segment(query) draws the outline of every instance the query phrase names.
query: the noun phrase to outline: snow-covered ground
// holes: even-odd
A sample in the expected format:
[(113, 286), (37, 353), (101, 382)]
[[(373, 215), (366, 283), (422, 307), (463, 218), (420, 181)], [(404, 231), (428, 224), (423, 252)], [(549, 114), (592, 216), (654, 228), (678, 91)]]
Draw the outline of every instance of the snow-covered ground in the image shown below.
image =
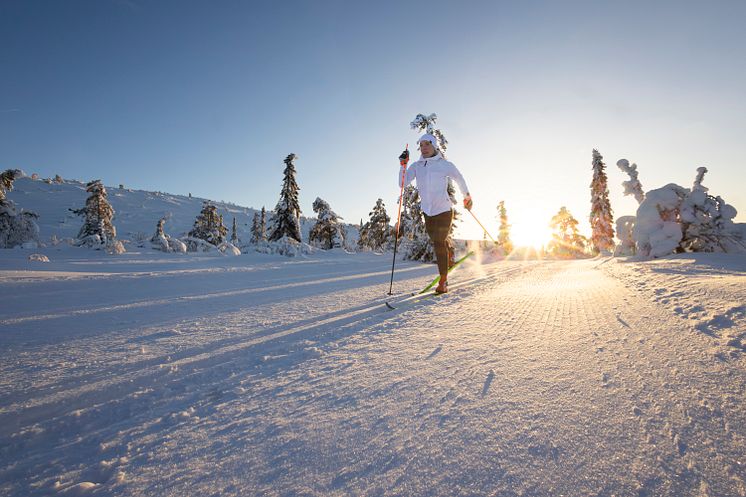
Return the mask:
[[(746, 495), (746, 374), (743, 345), (746, 340), (746, 257), (717, 255), (680, 256), (650, 262), (600, 258), (578, 261), (505, 261), (482, 265), (473, 261), (455, 272), (452, 294), (387, 311), (382, 303), (389, 286), (390, 255), (325, 253), (295, 259), (257, 254), (238, 256), (164, 254), (133, 250), (120, 257), (63, 245), (36, 250), (48, 256), (50, 263), (28, 261), (28, 250), (3, 250), (0, 264), (0, 495), (43, 495), (430, 496), (733, 496)], [(434, 266), (399, 262), (394, 288), (398, 299), (432, 279)]]
[[(193, 228), (194, 222), (206, 199), (182, 195), (107, 186), (108, 198), (115, 211), (114, 222), (118, 238), (134, 244), (140, 240), (149, 240), (155, 232), (158, 220), (165, 216), (170, 217), (165, 225), (165, 232), (176, 237), (182, 237)], [(84, 220), (69, 209), (82, 209), (89, 195), (85, 190), (85, 183), (69, 179), (64, 183), (47, 183), (41, 180), (22, 178), (15, 182), (13, 191), (8, 194), (8, 199), (16, 203), (17, 208), (36, 212), (39, 216), (40, 238), (42, 243), (48, 243), (51, 237), (61, 239), (77, 237)], [(219, 201), (211, 201), (216, 207), (230, 233), (233, 218), (235, 217), (238, 237), (246, 243), (250, 238), (250, 227), (256, 209)], [(300, 218), (304, 241), (308, 241), (308, 234), (315, 221), (315, 214), (311, 212)], [(350, 225), (346, 226), (352, 245), (357, 238), (357, 229)], [(269, 212), (275, 206), (265, 206)], [(125, 243), (129, 250), (131, 244)]]
[[(652, 261), (600, 258), (578, 261), (468, 261), (453, 274), (450, 295), (401, 304), (435, 275), (434, 265), (397, 261), (392, 311), (383, 306), (389, 286), (391, 254), (350, 254), (340, 249), (296, 258), (250, 253), (232, 257), (219, 254), (163, 254), (136, 243), (151, 236), (160, 217), (172, 214), (165, 231), (178, 237), (190, 229), (203, 201), (184, 196), (109, 188), (109, 196), (117, 213), (114, 223), (129, 252), (117, 257), (58, 241), (75, 236), (83, 222), (66, 209), (82, 207), (86, 196), (81, 183), (50, 184), (23, 178), (9, 196), (18, 207), (39, 212), (41, 248), (0, 250), (0, 495), (235, 496), (729, 496), (746, 496), (746, 256), (705, 254), (678, 256)], [(234, 214), (243, 239), (254, 210), (217, 202), (228, 226)]]

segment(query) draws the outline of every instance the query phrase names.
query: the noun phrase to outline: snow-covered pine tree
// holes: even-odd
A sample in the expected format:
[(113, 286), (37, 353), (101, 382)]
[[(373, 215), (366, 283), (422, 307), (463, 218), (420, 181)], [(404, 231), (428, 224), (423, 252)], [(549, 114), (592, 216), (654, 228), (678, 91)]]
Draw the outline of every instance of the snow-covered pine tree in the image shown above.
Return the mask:
[[(504, 201), (500, 201), (497, 208), (498, 212), (499, 226), (498, 237), (497, 242), (504, 255), (510, 254), (513, 250), (513, 244), (510, 237), (510, 230), (511, 226), (508, 222), (507, 212)], [(485, 236), (486, 238), (486, 231)]]
[(13, 187), (13, 183), (16, 179), (26, 176), (20, 169), (9, 169), (0, 174), (0, 248), (11, 248), (28, 244), (38, 245), (39, 228), (35, 221), (39, 216), (33, 212), (23, 211), (17, 213), (14, 202), (7, 199), (7, 192), (12, 191)]
[(272, 217), (272, 225), (271, 232), (269, 236), (269, 241), (276, 241), (286, 236), (295, 240), (301, 243), (300, 218), (301, 212), (298, 199), (298, 194), (299, 188), (295, 178), (296, 172), (294, 162), (297, 156), (291, 152), (284, 161), (285, 165), (283, 185), (278, 203)]
[(363, 223), (358, 231), (357, 248), (359, 250), (365, 250), (369, 247), (368, 238), (368, 233), (369, 227), (367, 223)]
[(263, 205), (261, 212), (260, 218), (259, 233), (260, 234), (259, 241), (264, 242), (268, 241), (267, 232), (266, 210)]
[[(624, 216), (624, 221), (617, 220), (617, 231), (616, 236), (620, 241), (615, 250), (615, 255), (635, 255), (637, 250), (634, 235), (635, 225), (637, 221), (635, 216)], [(634, 163), (630, 165), (629, 161), (625, 159), (620, 159), (617, 163), (618, 168), (629, 175), (630, 180), (622, 183), (624, 190), (624, 195), (633, 195), (638, 202), (638, 204), (642, 204), (646, 197), (638, 177), (637, 165)]]
[(614, 240), (613, 217), (609, 199), (609, 193), (603, 158), (597, 149), (593, 149), (592, 154), (592, 160), (593, 178), (590, 185), (591, 191), (591, 210), (589, 218), (592, 231), (591, 238), (591, 242), (592, 250), (596, 253), (600, 253), (609, 255), (613, 251), (614, 245)]
[(112, 223), (115, 212), (108, 200), (106, 189), (100, 180), (93, 180), (86, 184), (86, 190), (90, 195), (87, 200), (84, 208), (72, 211), (78, 214), (84, 216), (84, 223), (77, 237), (77, 244), (93, 247), (104, 245), (108, 246), (115, 243), (116, 235), (116, 230)]
[(633, 234), (636, 216), (622, 216), (616, 219), (616, 235), (620, 242), (615, 248), (614, 252), (614, 256), (631, 256), (636, 254), (636, 249)]
[(195, 220), (193, 228), (188, 234), (189, 237), (200, 239), (212, 245), (217, 246), (225, 241), (228, 231), (223, 222), (223, 216), (218, 214), (217, 207), (208, 201), (204, 201), (202, 210)]
[(646, 257), (659, 257), (682, 252), (717, 252), (740, 253), (746, 252), (746, 243), (732, 220), (737, 214), (736, 209), (721, 198), (710, 195), (707, 188), (701, 184), (707, 168), (699, 167), (692, 189), (672, 184), (647, 192), (637, 211), (633, 235), (637, 254)]
[(187, 251), (186, 244), (177, 239), (171, 237), (165, 233), (164, 227), (165, 223), (171, 216), (169, 214), (159, 219), (156, 227), (156, 231), (150, 241), (153, 248), (165, 252), (176, 252), (183, 253)]
[(630, 180), (622, 183), (624, 190), (624, 195), (632, 195), (635, 197), (639, 204), (641, 204), (645, 198), (645, 194), (640, 181), (639, 181), (638, 176), (637, 165), (634, 163), (630, 165), (629, 161), (625, 159), (620, 159), (617, 163), (618, 168), (630, 176)]
[(260, 216), (259, 212), (255, 212), (253, 217), (252, 224), (250, 231), (251, 235), (250, 242), (253, 244), (258, 244), (261, 240), (261, 233)]
[(415, 187), (409, 185), (404, 189), (403, 200), (404, 198), (403, 210), (406, 214), (406, 219), (403, 213), (402, 218), (407, 220), (407, 225), (402, 224), (402, 236), (407, 240), (404, 255), (404, 259), (411, 260), (417, 260), (425, 262), (432, 262), (435, 258), (434, 249), (425, 228), (424, 216), (421, 208), (419, 194)]
[(437, 147), (443, 156), (445, 156), (445, 152), (447, 148), (448, 142), (441, 130), (435, 128), (435, 123), (438, 119), (436, 114), (433, 113), (428, 115), (418, 114), (410, 124), (411, 129), (417, 130), (419, 132), (426, 132), (433, 135), (437, 139), (438, 143)]
[(12, 205), (11, 201), (7, 199), (7, 192), (13, 191), (13, 185), (14, 181), (24, 176), (24, 172), (19, 169), (9, 169), (0, 174), (0, 206), (7, 208)]
[(577, 228), (578, 222), (567, 209), (563, 206), (550, 222), (550, 226), (554, 231), (552, 238), (548, 245), (548, 251), (552, 256), (565, 258), (582, 256), (585, 249), (587, 240), (584, 236), (580, 235)]
[(237, 235), (237, 230), (236, 219), (234, 215), (233, 217), (232, 224), (232, 228), (230, 242), (234, 245), (238, 246), (240, 242)]
[(379, 198), (369, 215), (369, 221), (365, 223), (361, 229), (358, 244), (359, 248), (367, 248), (376, 251), (382, 251), (388, 246), (391, 236), (390, 218), (386, 212), (385, 205), (382, 199)]
[(708, 193), (709, 189), (701, 184), (708, 169), (699, 166), (692, 189), (685, 199), (680, 209), (680, 218), (682, 225), (682, 239), (680, 243), (680, 249), (687, 252), (746, 252), (746, 247), (732, 220), (737, 214), (736, 208), (726, 203), (721, 197), (712, 196)]
[(325, 250), (336, 248), (343, 247), (346, 234), (343, 227), (339, 221), (341, 218), (332, 210), (328, 203), (321, 198), (317, 197), (313, 204), (313, 210), (318, 216), (317, 221), (311, 229), (309, 237), (309, 243)]

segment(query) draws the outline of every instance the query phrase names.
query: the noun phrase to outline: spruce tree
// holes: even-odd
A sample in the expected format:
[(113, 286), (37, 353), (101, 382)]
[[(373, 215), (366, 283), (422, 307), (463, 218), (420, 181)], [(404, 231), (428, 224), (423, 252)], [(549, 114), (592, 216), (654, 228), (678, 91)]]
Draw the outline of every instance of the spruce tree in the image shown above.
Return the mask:
[(367, 248), (379, 251), (385, 249), (388, 244), (391, 237), (391, 227), (389, 226), (390, 218), (386, 213), (384, 201), (379, 198), (369, 215), (370, 217), (369, 221), (364, 224), (360, 231), (360, 238), (357, 245), (361, 248)]
[(314, 243), (322, 249), (329, 249), (342, 247), (344, 243), (345, 233), (339, 221), (341, 218), (336, 213), (332, 211), (328, 203), (322, 199), (317, 197), (313, 204), (313, 210), (319, 217), (310, 232), (309, 243)]
[(403, 219), (407, 219), (407, 225), (402, 225), (403, 234), (407, 242), (404, 258), (408, 260), (417, 260), (425, 262), (432, 262), (435, 258), (434, 249), (425, 228), (424, 214), (421, 209), (419, 193), (415, 187), (408, 185), (404, 191), (404, 202), (403, 209), (407, 216), (402, 215)]
[(217, 207), (208, 201), (204, 201), (202, 210), (196, 219), (193, 228), (188, 234), (188, 236), (200, 239), (216, 246), (224, 242), (228, 232), (227, 228), (223, 224), (223, 216), (217, 213)]
[(548, 247), (548, 252), (553, 255), (559, 257), (577, 257), (582, 255), (585, 249), (587, 240), (584, 236), (580, 235), (577, 228), (578, 222), (567, 209), (563, 206), (550, 222), (550, 226), (554, 231), (553, 235)]
[(116, 230), (112, 223), (115, 212), (108, 200), (107, 196), (107, 192), (100, 180), (94, 180), (86, 184), (86, 191), (91, 194), (86, 201), (85, 207), (74, 212), (84, 216), (84, 224), (78, 235), (78, 243), (88, 245), (108, 245), (114, 242), (116, 235)]
[(448, 142), (441, 130), (435, 128), (435, 124), (438, 119), (436, 113), (429, 114), (431, 115), (418, 114), (414, 120), (410, 124), (411, 129), (417, 130), (419, 132), (425, 132), (433, 135), (438, 142), (437, 149), (444, 157)]
[(20, 170), (17, 169), (13, 170), (9, 169), (0, 174), (0, 248), (12, 248), (30, 242), (38, 244), (38, 240), (39, 228), (35, 220), (39, 217), (35, 212), (23, 211), (17, 213), (14, 202), (6, 198), (6, 193), (13, 190), (13, 181), (26, 175)]
[(299, 189), (295, 177), (296, 173), (294, 162), (296, 158), (296, 154), (289, 154), (284, 161), (285, 165), (283, 185), (278, 203), (274, 211), (272, 219), (272, 231), (269, 237), (269, 241), (276, 241), (286, 236), (295, 240), (301, 243), (300, 218), (301, 212), (298, 199), (298, 193)]
[(510, 228), (511, 226), (508, 222), (507, 211), (505, 207), (504, 201), (500, 201), (497, 208), (498, 211), (499, 223), (498, 240), (497, 238), (498, 245), (505, 255), (510, 254), (513, 250), (513, 245), (510, 236)]
[(239, 243), (237, 232), (236, 219), (234, 215), (232, 223), (232, 229), (231, 238), (230, 240), (233, 245), (238, 245)]
[(603, 158), (597, 150), (593, 149), (592, 154), (593, 158), (592, 160), (593, 178), (590, 186), (591, 190), (591, 204), (590, 223), (592, 231), (591, 238), (592, 250), (596, 253), (612, 253), (614, 246), (614, 234), (612, 210), (610, 206), (607, 179)]
[(259, 212), (255, 212), (253, 218), (252, 225), (250, 230), (251, 236), (250, 240), (252, 244), (257, 244), (260, 242), (261, 238), (260, 216)]
[(268, 240), (267, 236), (266, 219), (266, 210), (263, 205), (261, 212), (259, 228), (259, 241), (264, 242)]

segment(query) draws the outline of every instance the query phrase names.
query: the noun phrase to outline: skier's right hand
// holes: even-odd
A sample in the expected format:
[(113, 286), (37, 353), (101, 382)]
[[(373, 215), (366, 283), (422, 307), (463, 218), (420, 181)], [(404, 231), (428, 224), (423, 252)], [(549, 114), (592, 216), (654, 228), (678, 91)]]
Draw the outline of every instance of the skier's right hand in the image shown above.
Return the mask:
[(473, 201), (471, 195), (467, 193), (467, 194), (464, 199), (463, 202), (465, 208), (470, 211), (472, 209), (473, 205)]
[(405, 149), (399, 157), (401, 167), (402, 166), (406, 166), (409, 160), (409, 153), (408, 149)]

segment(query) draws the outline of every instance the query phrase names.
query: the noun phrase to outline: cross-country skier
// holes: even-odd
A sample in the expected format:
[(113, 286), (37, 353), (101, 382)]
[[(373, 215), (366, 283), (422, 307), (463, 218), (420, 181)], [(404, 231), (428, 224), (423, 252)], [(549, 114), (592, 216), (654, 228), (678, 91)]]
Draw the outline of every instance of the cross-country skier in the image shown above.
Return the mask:
[[(447, 276), (449, 265), (449, 248), (447, 240), (453, 219), (452, 203), (447, 191), (449, 177), (455, 181), (464, 197), (463, 202), (466, 209), (471, 210), (473, 203), (464, 178), (454, 164), (446, 160), (437, 148), (437, 140), (432, 134), (425, 134), (419, 139), (420, 159), (406, 169), (406, 175), (399, 174), (400, 188), (416, 180), (418, 190), (421, 201), (421, 207), (425, 215), (426, 230), (434, 246), (440, 279), (435, 293), (444, 293), (448, 292), (447, 281)], [(406, 149), (400, 157), (400, 162), (405, 168), (410, 154)]]

